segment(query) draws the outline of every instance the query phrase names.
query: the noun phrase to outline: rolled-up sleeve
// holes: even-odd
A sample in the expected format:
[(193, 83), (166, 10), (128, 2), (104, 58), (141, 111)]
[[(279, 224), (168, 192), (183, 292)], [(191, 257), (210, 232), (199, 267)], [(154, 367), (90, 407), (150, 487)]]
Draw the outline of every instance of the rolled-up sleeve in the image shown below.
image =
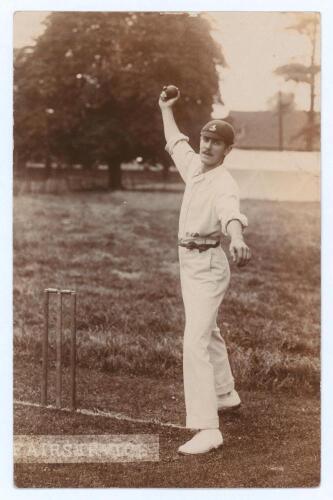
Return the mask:
[(238, 188), (234, 185), (232, 189), (229, 193), (220, 193), (216, 195), (215, 202), (215, 207), (217, 214), (218, 218), (221, 223), (222, 233), (227, 236), (227, 227), (229, 223), (233, 220), (237, 220), (241, 223), (243, 230), (248, 226), (248, 221), (246, 216), (240, 212), (240, 201)]
[(193, 149), (189, 144), (189, 138), (182, 134), (178, 134), (167, 142), (165, 149), (169, 153), (177, 168), (185, 184), (187, 180), (189, 167), (192, 161), (196, 155)]

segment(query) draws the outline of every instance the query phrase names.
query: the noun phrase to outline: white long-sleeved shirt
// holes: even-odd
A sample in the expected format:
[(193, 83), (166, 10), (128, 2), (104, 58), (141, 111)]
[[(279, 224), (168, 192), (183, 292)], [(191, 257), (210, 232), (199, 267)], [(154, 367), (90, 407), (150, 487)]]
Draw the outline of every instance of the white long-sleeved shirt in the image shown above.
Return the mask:
[(232, 220), (239, 220), (244, 229), (248, 224), (246, 216), (240, 212), (239, 188), (236, 182), (228, 171), (221, 165), (203, 174), (200, 155), (195, 153), (188, 142), (189, 138), (182, 134), (178, 134), (167, 143), (166, 150), (171, 156), (178, 170), (186, 185), (180, 213), (178, 238), (183, 240), (199, 238), (216, 240), (220, 240), (221, 232), (227, 236), (227, 225)]

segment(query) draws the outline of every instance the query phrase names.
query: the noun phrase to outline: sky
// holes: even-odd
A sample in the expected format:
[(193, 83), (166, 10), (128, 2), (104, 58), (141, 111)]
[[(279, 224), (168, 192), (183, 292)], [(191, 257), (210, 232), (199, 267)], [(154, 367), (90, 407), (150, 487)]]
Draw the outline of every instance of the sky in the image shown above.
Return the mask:
[[(276, 12), (208, 12), (207, 16), (212, 26), (212, 35), (222, 47), (228, 66), (221, 71), (221, 92), (225, 107), (217, 107), (215, 111), (216, 115), (227, 115), (230, 110), (237, 111), (241, 110), (248, 111), (269, 109), (269, 101), (277, 91), (291, 92), (295, 94), (296, 109), (308, 109), (309, 103), (309, 90), (308, 85), (291, 82), (287, 83), (273, 73), (277, 66), (293, 62), (309, 63), (310, 46), (306, 37), (285, 28), (293, 22), (293, 15)], [(35, 39), (43, 32), (45, 26), (41, 23), (49, 12), (33, 12), (16, 12), (14, 19), (14, 47), (18, 47), (33, 44)], [(319, 109), (319, 97), (316, 101), (316, 108)], [(318, 43), (317, 60), (320, 58)]]
[[(310, 44), (306, 36), (285, 28), (293, 24), (294, 18), (292, 14), (284, 14), (277, 12), (217, 12), (209, 14), (214, 28), (213, 36), (222, 46), (228, 66), (222, 72), (221, 90), (226, 107), (232, 110), (250, 110), (267, 109), (269, 100), (277, 91), (294, 92), (297, 109), (308, 109), (309, 103), (309, 86), (305, 84), (286, 83), (282, 78), (273, 74), (276, 67), (293, 62), (310, 64)], [(318, 43), (317, 60), (320, 59), (320, 48)], [(320, 104), (318, 98), (316, 104), (317, 110)]]

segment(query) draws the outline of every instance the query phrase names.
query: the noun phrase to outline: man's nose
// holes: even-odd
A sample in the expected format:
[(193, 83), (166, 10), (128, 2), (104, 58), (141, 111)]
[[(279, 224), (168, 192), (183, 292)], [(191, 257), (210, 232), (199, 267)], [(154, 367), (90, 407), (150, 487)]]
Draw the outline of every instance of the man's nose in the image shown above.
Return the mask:
[(209, 138), (206, 142), (205, 147), (208, 149), (210, 149), (212, 145), (212, 140), (210, 139)]

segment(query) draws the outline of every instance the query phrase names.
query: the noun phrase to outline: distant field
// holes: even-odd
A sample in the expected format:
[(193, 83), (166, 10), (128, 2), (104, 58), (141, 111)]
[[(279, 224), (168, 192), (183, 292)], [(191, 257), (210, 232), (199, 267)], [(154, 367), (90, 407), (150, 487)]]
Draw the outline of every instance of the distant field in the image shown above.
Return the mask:
[[(181, 193), (144, 193), (127, 191), (115, 193), (69, 193), (62, 196), (46, 195), (21, 195), (14, 198), (14, 345), (17, 364), (23, 358), (39, 364), (41, 353), (40, 336), (43, 323), (43, 289), (47, 287), (75, 288), (78, 292), (78, 356), (80, 366), (120, 374), (142, 374), (155, 377), (180, 376), (182, 368), (182, 338), (184, 318), (179, 285), (177, 255), (177, 235), (178, 213), (181, 201)], [(247, 268), (233, 267), (231, 285), (220, 313), (219, 322), (229, 348), (233, 369), (239, 387), (286, 389), (295, 392), (317, 392), (319, 388), (320, 320), (320, 206), (316, 203), (245, 201), (242, 209), (249, 216), (250, 226), (247, 232), (247, 240), (253, 251), (253, 260)]]
[[(226, 166), (232, 173), (239, 185), (242, 198), (257, 200), (320, 202), (320, 152), (245, 150), (235, 148), (226, 159)], [(45, 172), (42, 163), (35, 163), (27, 162), (30, 166), (14, 177), (14, 189), (16, 194), (29, 193), (51, 193), (62, 194), (66, 191), (76, 191), (106, 189), (108, 182), (108, 173), (106, 165), (101, 165), (97, 168), (83, 171), (79, 164), (69, 169), (53, 169), (51, 178), (45, 181)], [(130, 162), (122, 165), (122, 182), (125, 188), (130, 190), (155, 191), (182, 191), (182, 183), (175, 167), (172, 165), (167, 176), (160, 164), (147, 166), (146, 170), (135, 162)]]

